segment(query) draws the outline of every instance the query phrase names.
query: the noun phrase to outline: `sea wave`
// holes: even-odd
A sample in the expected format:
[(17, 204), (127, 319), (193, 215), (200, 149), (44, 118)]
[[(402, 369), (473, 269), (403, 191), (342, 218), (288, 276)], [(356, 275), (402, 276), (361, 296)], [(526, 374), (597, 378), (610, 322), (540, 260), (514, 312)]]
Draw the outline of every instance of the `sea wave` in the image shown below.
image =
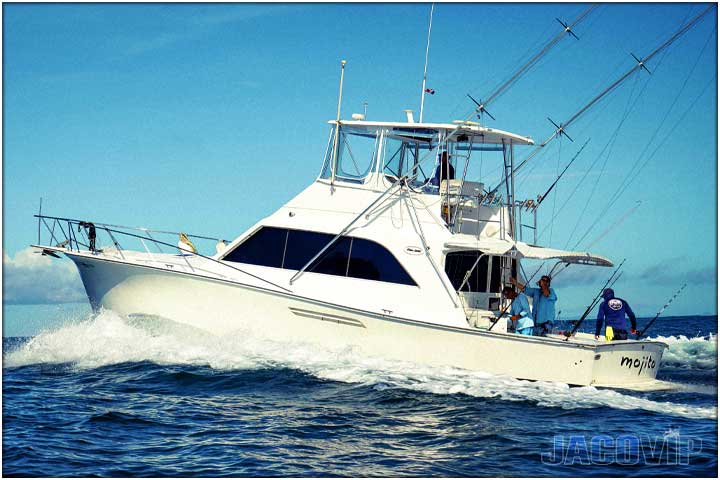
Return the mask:
[(662, 364), (668, 366), (691, 369), (710, 370), (717, 369), (717, 335), (710, 334), (706, 336), (688, 337), (684, 335), (674, 336), (660, 336), (649, 338), (648, 339), (662, 342), (668, 344), (669, 348), (664, 352)]
[[(18, 367), (37, 364), (70, 364), (77, 369), (89, 369), (129, 362), (149, 361), (161, 365), (187, 364), (225, 370), (275, 368), (291, 368), (300, 370), (321, 379), (367, 385), (375, 389), (401, 388), (440, 394), (462, 394), (484, 398), (496, 398), (509, 401), (530, 402), (554, 408), (577, 409), (604, 407), (627, 410), (640, 409), (661, 414), (700, 418), (717, 418), (717, 408), (656, 401), (612, 390), (589, 387), (572, 388), (563, 383), (532, 382), (450, 367), (442, 368), (366, 357), (349, 348), (334, 350), (303, 343), (288, 344), (259, 339), (240, 332), (224, 337), (219, 337), (188, 327), (157, 318), (127, 318), (110, 311), (103, 311), (80, 322), (73, 322), (54, 330), (43, 332), (4, 355), (5, 367)], [(679, 359), (693, 349), (682, 345), (703, 345), (699, 340), (676, 337), (669, 352)], [(711, 347), (699, 347), (704, 352)]]

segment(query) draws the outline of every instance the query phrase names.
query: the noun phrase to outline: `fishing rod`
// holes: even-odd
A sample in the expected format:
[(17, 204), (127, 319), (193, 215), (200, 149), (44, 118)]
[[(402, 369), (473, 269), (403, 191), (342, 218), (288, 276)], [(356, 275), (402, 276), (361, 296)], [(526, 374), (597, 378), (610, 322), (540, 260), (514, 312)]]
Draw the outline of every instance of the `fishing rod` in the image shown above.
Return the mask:
[(686, 282), (670, 299), (660, 310), (651, 321), (647, 324), (643, 330), (638, 333), (636, 339), (640, 339), (648, 329), (654, 322), (682, 291), (687, 285)]
[[(500, 313), (498, 317), (494, 320), (492, 324), (489, 328), (488, 331), (492, 330), (492, 329), (495, 325), (503, 316), (511, 306), (512, 302), (510, 302)], [(542, 264), (530, 278), (530, 279), (526, 281), (526, 284), (530, 282), (535, 275), (539, 272), (540, 268), (542, 268)], [(522, 266), (521, 264), (521, 268), (522, 270)], [(524, 274), (524, 269), (523, 272)]]
[[(619, 272), (621, 273), (605, 288), (611, 288), (622, 276), (624, 272)], [(591, 306), (591, 310), (600, 303), (600, 298), (602, 297), (596, 297), (595, 301), (594, 302)], [(571, 321), (572, 324), (575, 325), (580, 321), (578, 320), (574, 320), (576, 321)]]
[(593, 299), (591, 303), (581, 317), (575, 324), (573, 328), (570, 333), (566, 334), (566, 341), (575, 334), (584, 320), (596, 305), (598, 301), (605, 289), (609, 287), (609, 286), (624, 263), (625, 263), (626, 259), (624, 259), (618, 266), (602, 287), (599, 292)]
[(614, 279), (608, 287), (609, 288), (611, 288), (622, 276), (624, 272), (620, 272), (618, 276)]
[(494, 320), (492, 324), (487, 331), (491, 331), (492, 329), (495, 325), (507, 312), (511, 306), (512, 302), (511, 302), (506, 305), (506, 306), (500, 313), (498, 317)]
[[(558, 136), (567, 135), (566, 129), (598, 102), (616, 88), (635, 72), (642, 69), (647, 70), (645, 64), (663, 50), (669, 46), (676, 40), (696, 24), (699, 20), (713, 9), (715, 5), (711, 5), (695, 17), (658, 47), (647, 56), (641, 59), (634, 57), (637, 63), (608, 87), (597, 95), (565, 122), (558, 124), (549, 119), (556, 129), (549, 137), (532, 151), (528, 157), (517, 165), (513, 170), (513, 174), (516, 173), (542, 150), (548, 143)], [(505, 180), (502, 180), (497, 186), (490, 191), (492, 194), (498, 190)]]
[[(526, 284), (529, 284), (535, 277), (543, 267), (544, 265), (544, 263), (540, 265), (530, 277), (527, 277), (525, 274), (526, 278)], [(525, 273), (524, 268), (523, 268), (521, 264), (521, 269), (523, 273), (524, 275)]]
[(577, 158), (589, 142), (590, 140), (589, 138), (582, 146), (580, 149), (573, 157), (557, 178), (544, 194), (540, 198), (537, 204), (536, 208), (540, 206), (540, 205), (551, 192), (562, 177), (568, 169)]
[[(538, 208), (551, 192), (560, 180), (565, 173), (574, 162), (579, 156), (589, 142), (590, 140), (589, 138), (576, 153), (557, 178), (544, 194), (540, 196), (535, 208), (536, 209)], [(547, 276), (552, 276), (553, 271), (555, 267), (553, 268)], [(555, 213), (551, 220), (552, 223), (556, 217)], [(544, 264), (544, 262), (540, 267), (541, 269)]]

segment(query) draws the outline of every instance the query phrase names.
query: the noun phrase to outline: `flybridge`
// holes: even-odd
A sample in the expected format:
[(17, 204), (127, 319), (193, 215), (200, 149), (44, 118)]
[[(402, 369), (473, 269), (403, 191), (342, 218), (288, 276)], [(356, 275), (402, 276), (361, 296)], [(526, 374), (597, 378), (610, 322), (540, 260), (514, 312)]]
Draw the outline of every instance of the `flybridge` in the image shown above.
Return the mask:
[[(415, 123), (408, 112), (408, 122), (349, 120), (329, 121), (332, 127), (324, 162), (318, 181), (329, 184), (331, 194), (338, 187), (366, 188), (375, 191), (386, 191), (376, 201), (381, 201), (387, 193), (398, 188), (427, 197), (423, 201), (431, 204), (451, 233), (479, 236), (496, 236), (522, 239), (522, 228), (533, 230), (533, 242), (536, 242), (536, 207), (540, 201), (515, 199), (513, 165), (515, 148), (535, 145), (532, 138), (466, 121), (439, 123)], [(505, 192), (487, 192), (483, 182), (493, 177), (482, 178), (480, 164), (483, 160), (500, 163), (502, 175), (508, 177)], [(523, 210), (530, 216), (530, 223), (523, 221)]]
[[(532, 138), (466, 121), (439, 123), (415, 123), (408, 112), (408, 122), (367, 121), (363, 120), (338, 120), (329, 122), (332, 128), (324, 161), (318, 180), (322, 184), (328, 184), (332, 196), (337, 188), (361, 188), (385, 193), (377, 197), (373, 203), (383, 201), (392, 190), (406, 191), (431, 207), (450, 233), (476, 236), (522, 239), (522, 228), (531, 229), (536, 242), (536, 204), (534, 200), (515, 201), (513, 163), (515, 148), (535, 145)], [(482, 160), (500, 163), (502, 175), (509, 176), (506, 192), (489, 192), (485, 189), (479, 166)], [(530, 216), (529, 221), (523, 221), (523, 210)]]

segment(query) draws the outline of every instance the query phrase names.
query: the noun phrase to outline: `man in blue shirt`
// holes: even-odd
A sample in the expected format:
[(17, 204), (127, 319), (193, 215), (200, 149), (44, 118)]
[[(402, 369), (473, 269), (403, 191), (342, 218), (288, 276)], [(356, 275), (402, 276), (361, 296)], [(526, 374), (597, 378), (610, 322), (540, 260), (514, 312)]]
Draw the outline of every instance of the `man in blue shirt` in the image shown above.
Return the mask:
[(530, 315), (530, 308), (526, 297), (517, 293), (512, 287), (507, 286), (502, 289), (502, 294), (512, 302), (509, 310), (511, 322), (517, 322), (515, 326), (516, 333), (523, 335), (532, 336), (533, 332), (533, 321)]
[(551, 331), (552, 323), (555, 318), (555, 304), (557, 300), (557, 296), (554, 290), (550, 287), (551, 279), (548, 275), (543, 275), (538, 283), (538, 288), (528, 287), (519, 283), (515, 278), (511, 278), (510, 282), (518, 287), (524, 294), (533, 299), (532, 311), (535, 327), (534, 335), (539, 336), (544, 336)]
[(629, 318), (631, 323), (631, 333), (636, 334), (636, 316), (627, 302), (620, 298), (616, 298), (613, 289), (607, 287), (602, 294), (604, 300), (601, 304), (599, 308), (596, 325), (595, 339), (598, 340), (603, 323), (612, 329), (612, 334), (605, 336), (610, 340), (627, 340), (627, 325), (626, 314)]

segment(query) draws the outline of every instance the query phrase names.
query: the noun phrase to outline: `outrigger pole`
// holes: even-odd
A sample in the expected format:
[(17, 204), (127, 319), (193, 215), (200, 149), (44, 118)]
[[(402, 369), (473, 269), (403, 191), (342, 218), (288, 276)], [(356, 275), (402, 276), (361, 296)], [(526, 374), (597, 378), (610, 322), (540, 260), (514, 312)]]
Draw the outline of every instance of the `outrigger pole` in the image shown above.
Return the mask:
[(624, 263), (625, 263), (626, 259), (623, 260), (614, 271), (594, 298), (581, 317), (575, 324), (572, 330), (567, 334), (565, 339), (566, 341), (575, 334), (584, 320), (596, 305), (599, 299), (606, 288), (619, 277), (615, 278), (616, 274), (617, 274)]
[[(589, 6), (586, 10), (571, 23), (567, 24), (557, 19), (563, 27), (563, 31), (555, 37), (547, 44), (530, 60), (514, 73), (512, 77), (505, 82), (492, 93), (489, 96), (485, 102), (481, 100), (475, 100), (472, 96), (467, 95), (477, 106), (470, 115), (466, 117), (465, 122), (469, 121), (475, 114), (487, 113), (491, 118), (495, 119), (485, 108), (489, 103), (495, 99), (515, 82), (545, 55), (550, 51), (552, 47), (557, 44), (567, 33), (578, 39), (571, 29), (581, 22), (593, 9), (597, 8), (597, 3)], [(463, 126), (462, 122), (453, 130), (446, 135), (445, 138), (452, 138)], [(421, 109), (420, 122), (422, 122), (422, 113), (424, 105), (425, 85), (425, 77), (424, 75), (423, 86), (423, 90), (421, 100)], [(427, 56), (429, 51), (430, 33), (430, 27), (428, 30), (428, 41), (426, 51), (426, 68), (427, 66)], [(499, 186), (491, 191), (495, 194)], [(429, 156), (425, 156), (421, 161), (425, 161)], [(432, 8), (431, 10), (431, 21), (432, 19)]]
[(482, 113), (486, 113), (493, 119), (495, 118), (487, 112), (486, 107), (499, 96), (534, 65), (545, 55), (568, 33), (577, 39), (579, 38), (572, 32), (572, 28), (578, 24), (593, 10), (599, 5), (593, 3), (579, 16), (571, 23), (567, 24), (556, 18), (557, 21), (563, 26), (564, 30), (556, 36), (549, 42), (533, 57), (519, 69), (506, 81), (493, 92), (487, 96), (485, 101), (480, 100), (476, 100), (468, 94), (468, 96), (477, 106), (475, 110), (478, 114)]
[[(715, 5), (711, 5), (695, 17), (688, 23), (669, 38), (645, 58), (639, 59), (633, 55), (637, 62), (636, 64), (607, 88), (597, 95), (588, 103), (564, 123), (558, 124), (550, 120), (557, 129), (525, 159), (515, 167), (515, 172), (521, 169), (526, 163), (537, 155), (542, 149), (542, 148), (559, 135), (567, 135), (566, 129), (588, 110), (604, 97), (620, 85), (624, 81), (635, 72), (642, 69), (647, 70), (646, 63), (671, 44), (696, 24), (699, 20), (713, 9)], [(495, 192), (500, 186), (502, 182), (491, 191)]]
[(419, 117), (419, 123), (423, 123), (424, 100), (426, 92), (426, 88), (427, 70), (431, 33), (432, 22), (434, 7), (434, 3), (432, 3), (431, 7), (426, 47), (426, 52), (423, 77), (421, 97), (421, 101)]
[[(593, 3), (579, 16), (575, 19), (572, 23), (568, 24), (556, 19), (563, 26), (563, 31), (556, 36), (541, 49), (538, 53), (522, 66), (506, 81), (501, 85), (487, 97), (486, 101), (477, 100), (469, 94), (467, 95), (477, 106), (470, 115), (466, 117), (466, 122), (470, 120), (474, 115), (486, 114), (494, 120), (496, 118), (486, 110), (486, 106), (491, 102), (496, 99), (545, 55), (568, 33), (577, 39), (579, 38), (572, 32), (572, 28), (578, 24), (593, 10), (599, 5)], [(430, 21), (427, 40), (425, 66), (423, 81), (421, 99), (420, 116), (419, 120), (422, 124), (424, 105), (424, 100), (426, 85), (427, 68), (432, 20), (432, 15), (434, 7), (434, 2), (431, 9)], [(452, 138), (455, 133), (463, 126), (460, 124), (452, 131), (445, 138)], [(499, 184), (492, 192), (494, 193), (499, 188)], [(428, 157), (424, 157), (423, 161)]]
[[(493, 120), (495, 118), (486, 110), (486, 106), (495, 99), (515, 82), (546, 54), (568, 33), (577, 39), (578, 37), (572, 32), (572, 28), (581, 22), (593, 9), (597, 8), (598, 4), (592, 4), (582, 14), (575, 19), (572, 23), (568, 24), (556, 19), (563, 26), (563, 31), (555, 37), (547, 44), (532, 58), (527, 62), (506, 81), (492, 93), (488, 97), (485, 102), (476, 100), (468, 94), (468, 96), (477, 106), (470, 115), (466, 118), (466, 122), (470, 120), (475, 114), (479, 115), (486, 112)], [(422, 122), (422, 115), (424, 104), (425, 84), (427, 69), (427, 60), (429, 49), (430, 33), (434, 3), (431, 12), (430, 25), (428, 31), (428, 38), (426, 52), (426, 56), (425, 73), (423, 81), (423, 90), (421, 98), (421, 107), (420, 122)], [(462, 128), (463, 124), (461, 122), (455, 129), (445, 136), (445, 138), (451, 138)], [(502, 183), (491, 191), (495, 193)], [(420, 161), (424, 161), (429, 157), (427, 156)], [(420, 172), (415, 172), (416, 177)]]
[(681, 292), (687, 285), (686, 282), (671, 298), (661, 309), (650, 322), (646, 325), (644, 329), (638, 333), (636, 339), (640, 339), (654, 322), (662, 313), (673, 301)]

